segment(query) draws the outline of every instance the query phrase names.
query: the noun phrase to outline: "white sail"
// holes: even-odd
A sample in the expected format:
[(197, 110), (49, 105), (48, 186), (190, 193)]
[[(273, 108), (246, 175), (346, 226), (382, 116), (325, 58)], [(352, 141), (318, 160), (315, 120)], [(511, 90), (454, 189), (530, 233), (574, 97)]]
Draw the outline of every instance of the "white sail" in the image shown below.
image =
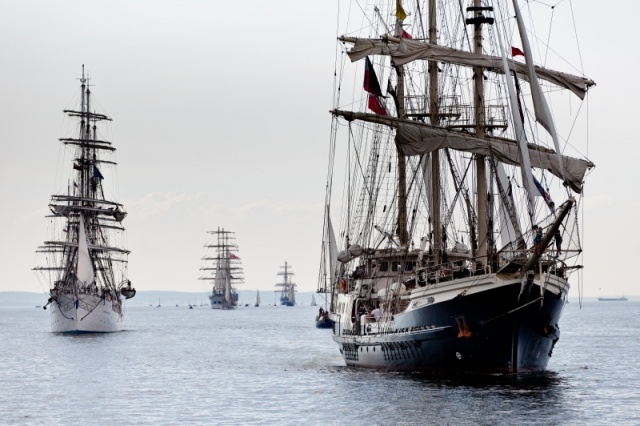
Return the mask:
[(338, 271), (338, 259), (338, 251), (337, 244), (334, 231), (331, 220), (329, 215), (327, 215), (328, 221), (329, 244), (330, 264), (330, 279), (332, 284), (336, 282)]
[[(508, 65), (503, 44), (502, 38), (499, 33), (498, 38), (502, 55), (502, 61), (505, 72), (505, 80), (507, 84), (513, 123), (519, 150), (521, 167), (520, 168), (524, 187), (526, 191), (529, 215), (533, 221), (534, 207), (535, 185), (533, 181), (529, 152), (523, 125), (518, 108), (518, 103), (513, 80), (511, 75), (508, 70)], [(563, 176), (561, 158), (559, 160), (560, 172), (560, 176)]]
[(94, 283), (95, 277), (93, 265), (89, 253), (83, 216), (81, 213), (79, 222), (78, 245), (78, 256), (76, 276), (78, 280), (81, 284), (86, 286)]
[(312, 297), (311, 301), (310, 306), (317, 306), (317, 304), (314, 296), (312, 293)]
[[(502, 206), (499, 210), (500, 214), (499, 218), (500, 220), (500, 233), (501, 243), (503, 246), (512, 241), (519, 239), (521, 236), (520, 227), (518, 222), (515, 223), (515, 228), (510, 217), (502, 197), (499, 197), (499, 201)], [(507, 197), (512, 198), (508, 196), (510, 190), (509, 186), (511, 184), (504, 169), (503, 163), (496, 162), (496, 170), (497, 178), (504, 191), (507, 193)], [(517, 217), (513, 218), (517, 221)]]
[(257, 291), (256, 297), (256, 301), (255, 305), (257, 306), (259, 305), (261, 301), (260, 300), (260, 294), (258, 289)]
[(225, 264), (227, 268), (224, 279), (224, 297), (226, 302), (229, 303), (231, 302), (231, 283), (230, 279), (231, 279), (228, 269), (228, 261), (225, 260)]
[(561, 177), (565, 178), (561, 158), (561, 153), (556, 128), (537, 76), (534, 64), (532, 52), (522, 17), (516, 0), (512, 0), (516, 14), (516, 18), (526, 60), (528, 79), (531, 86), (531, 94), (535, 111), (536, 119), (549, 133), (552, 137), (559, 162)]
[(293, 285), (292, 285), (289, 290), (289, 301), (293, 303), (295, 303), (295, 289)]

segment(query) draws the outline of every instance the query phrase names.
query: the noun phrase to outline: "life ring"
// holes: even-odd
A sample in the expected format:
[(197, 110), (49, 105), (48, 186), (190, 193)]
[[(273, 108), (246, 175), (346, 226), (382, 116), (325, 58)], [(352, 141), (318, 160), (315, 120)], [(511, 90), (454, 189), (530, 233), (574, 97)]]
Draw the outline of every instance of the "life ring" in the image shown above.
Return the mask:
[(343, 279), (341, 279), (341, 292), (346, 293), (346, 281), (343, 277)]

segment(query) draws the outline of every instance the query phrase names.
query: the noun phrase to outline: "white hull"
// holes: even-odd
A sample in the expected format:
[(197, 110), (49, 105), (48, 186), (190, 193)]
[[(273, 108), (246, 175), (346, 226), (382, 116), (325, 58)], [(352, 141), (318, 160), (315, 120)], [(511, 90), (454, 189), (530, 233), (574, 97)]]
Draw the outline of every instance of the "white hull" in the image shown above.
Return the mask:
[(123, 330), (123, 318), (122, 314), (115, 311), (112, 301), (106, 300), (93, 295), (80, 295), (77, 304), (74, 296), (60, 295), (57, 300), (50, 304), (51, 314), (51, 331), (57, 333), (93, 333), (115, 332)]

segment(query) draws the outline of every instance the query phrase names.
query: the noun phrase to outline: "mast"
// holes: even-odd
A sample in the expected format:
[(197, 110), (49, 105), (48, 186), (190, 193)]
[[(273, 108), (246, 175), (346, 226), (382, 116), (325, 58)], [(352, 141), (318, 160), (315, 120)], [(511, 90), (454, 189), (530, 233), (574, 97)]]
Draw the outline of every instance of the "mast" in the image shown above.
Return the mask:
[[(400, 148), (397, 132), (396, 135), (396, 149), (398, 161), (397, 167), (398, 171), (398, 231), (400, 246), (401, 249), (406, 249), (408, 245), (407, 218), (406, 195), (406, 159)], [(398, 85), (397, 89), (398, 103), (398, 116), (402, 119), (406, 118), (404, 104), (404, 71), (403, 66), (398, 66), (396, 69), (398, 76)]]
[[(488, 233), (486, 169), (486, 156), (478, 154), (476, 157), (476, 190), (478, 218), (478, 246), (477, 259), (482, 267), (486, 266), (488, 251), (488, 244), (487, 237)], [(483, 67), (479, 66), (473, 66), (474, 80), (475, 137), (484, 139), (485, 135), (484, 87), (484, 81)], [(468, 19), (465, 23), (474, 25), (474, 54), (482, 55), (482, 23), (493, 24), (493, 18), (487, 18), (483, 15), (482, 11), (491, 11), (493, 7), (481, 7), (481, 0), (474, 0), (474, 6), (467, 8), (467, 12), (474, 12), (474, 18)]]
[[(440, 264), (442, 260), (442, 250), (447, 249), (442, 244), (442, 237), (440, 187), (440, 162), (439, 150), (434, 150), (431, 155), (431, 160), (432, 210), (433, 237), (432, 246), (434, 248), (435, 264)], [(430, 121), (432, 126), (438, 125), (438, 88), (437, 71), (438, 73), (437, 61), (429, 61), (428, 71), (429, 75), (430, 115)], [(433, 44), (437, 44), (437, 27), (436, 0), (429, 0), (429, 43)]]

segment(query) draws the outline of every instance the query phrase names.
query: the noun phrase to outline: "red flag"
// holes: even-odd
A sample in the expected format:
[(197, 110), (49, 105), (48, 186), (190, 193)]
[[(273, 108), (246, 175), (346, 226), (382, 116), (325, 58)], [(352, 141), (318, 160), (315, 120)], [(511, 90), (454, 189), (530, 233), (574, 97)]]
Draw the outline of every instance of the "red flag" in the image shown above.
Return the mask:
[(517, 55), (525, 56), (524, 52), (518, 48), (512, 46), (512, 57), (519, 56)]
[(232, 253), (230, 253), (229, 256), (230, 259), (238, 259), (240, 258)]
[(369, 93), (378, 96), (383, 96), (379, 83), (371, 62), (367, 56), (365, 59), (365, 62), (364, 89)]
[(412, 36), (404, 30), (402, 30), (401, 38), (408, 39), (412, 40)]
[(388, 114), (384, 106), (380, 101), (379, 97), (376, 95), (369, 93), (368, 98), (368, 108), (376, 114), (378, 115), (382, 115), (387, 116)]

